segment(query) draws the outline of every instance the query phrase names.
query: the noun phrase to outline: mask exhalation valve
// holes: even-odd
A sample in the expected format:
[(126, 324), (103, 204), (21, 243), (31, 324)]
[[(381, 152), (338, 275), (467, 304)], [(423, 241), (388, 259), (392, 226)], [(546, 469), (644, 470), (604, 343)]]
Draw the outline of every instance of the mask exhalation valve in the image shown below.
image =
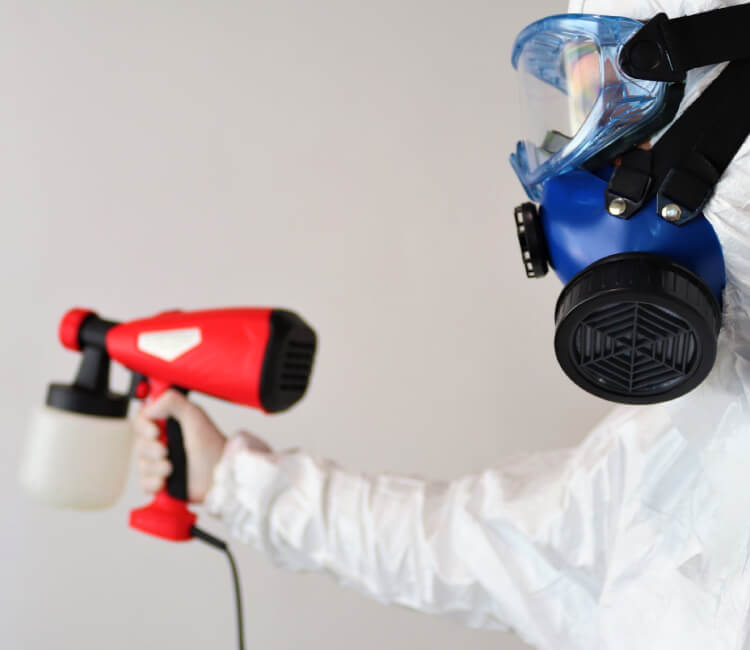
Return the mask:
[(613, 402), (640, 404), (664, 402), (684, 395), (702, 382), (711, 370), (715, 360), (721, 313), (717, 300), (704, 281), (685, 268), (662, 256), (640, 253), (612, 255), (593, 264), (577, 275), (563, 290), (556, 307), (555, 351), (561, 367), (574, 382), (588, 392)]
[(548, 273), (548, 253), (543, 230), (539, 213), (535, 205), (527, 202), (516, 208), (514, 212), (515, 222), (525, 270), (528, 278), (542, 278)]

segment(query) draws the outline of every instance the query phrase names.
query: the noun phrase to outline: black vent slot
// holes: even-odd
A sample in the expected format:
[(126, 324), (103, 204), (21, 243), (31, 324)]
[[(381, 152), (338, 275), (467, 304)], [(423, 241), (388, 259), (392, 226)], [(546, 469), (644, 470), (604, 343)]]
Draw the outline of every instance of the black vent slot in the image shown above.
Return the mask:
[(276, 412), (288, 408), (301, 399), (308, 387), (313, 367), (316, 349), (316, 337), (314, 331), (297, 315), (287, 311), (275, 310), (271, 317), (271, 333), (265, 358), (261, 386), (261, 403), (268, 412)]
[(315, 343), (289, 339), (287, 343), (282, 365), (280, 380), (280, 390), (286, 392), (296, 392), (304, 393), (307, 387), (312, 369), (315, 352)]

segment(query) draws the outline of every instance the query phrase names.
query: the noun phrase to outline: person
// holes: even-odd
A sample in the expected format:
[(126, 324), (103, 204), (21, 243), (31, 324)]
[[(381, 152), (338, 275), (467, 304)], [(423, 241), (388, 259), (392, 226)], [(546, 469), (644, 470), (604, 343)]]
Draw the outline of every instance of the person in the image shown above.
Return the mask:
[[(433, 482), (389, 475), (365, 476), (299, 451), (276, 452), (255, 436), (242, 432), (227, 440), (200, 408), (173, 391), (145, 407), (137, 419), (139, 469), (144, 490), (157, 491), (171, 470), (152, 420), (172, 416), (181, 422), (188, 456), (189, 497), (223, 520), (239, 540), (257, 546), (279, 566), (292, 570), (325, 571), (379, 600), (434, 614), (449, 614), (474, 627), (513, 630), (537, 649), (590, 650), (666, 648), (728, 650), (749, 649), (750, 597), (750, 492), (746, 480), (750, 454), (750, 145), (747, 141), (726, 171), (704, 213), (718, 235), (727, 269), (716, 366), (702, 385), (681, 399), (657, 405), (617, 407), (575, 448), (533, 455), (449, 482)], [(672, 17), (738, 3), (707, 0), (572, 0), (569, 11), (626, 16), (645, 20), (662, 10)], [(698, 97), (723, 66), (691, 71), (682, 109)]]

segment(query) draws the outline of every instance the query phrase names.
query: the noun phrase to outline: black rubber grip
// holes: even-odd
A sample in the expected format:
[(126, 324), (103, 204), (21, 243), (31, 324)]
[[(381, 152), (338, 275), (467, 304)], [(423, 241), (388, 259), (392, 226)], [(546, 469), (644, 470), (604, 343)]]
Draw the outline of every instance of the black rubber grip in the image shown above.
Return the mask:
[(173, 467), (173, 471), (166, 480), (166, 489), (169, 495), (177, 499), (184, 501), (188, 501), (187, 478), (187, 461), (182, 432), (179, 422), (175, 419), (170, 417), (167, 421), (166, 426), (168, 457)]

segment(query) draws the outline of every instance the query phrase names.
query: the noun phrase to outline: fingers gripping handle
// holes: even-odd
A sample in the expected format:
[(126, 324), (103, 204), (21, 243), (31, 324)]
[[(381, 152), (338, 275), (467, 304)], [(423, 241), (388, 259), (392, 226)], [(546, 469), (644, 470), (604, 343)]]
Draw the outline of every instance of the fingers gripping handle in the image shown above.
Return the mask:
[(140, 531), (174, 541), (182, 541), (191, 539), (193, 535), (191, 530), (198, 517), (187, 506), (188, 495), (187, 486), (187, 460), (181, 428), (177, 420), (171, 417), (166, 420), (157, 421), (160, 431), (160, 440), (167, 445), (169, 459), (173, 467), (171, 475), (167, 478), (165, 488), (157, 493), (151, 504), (130, 512), (130, 526)]

